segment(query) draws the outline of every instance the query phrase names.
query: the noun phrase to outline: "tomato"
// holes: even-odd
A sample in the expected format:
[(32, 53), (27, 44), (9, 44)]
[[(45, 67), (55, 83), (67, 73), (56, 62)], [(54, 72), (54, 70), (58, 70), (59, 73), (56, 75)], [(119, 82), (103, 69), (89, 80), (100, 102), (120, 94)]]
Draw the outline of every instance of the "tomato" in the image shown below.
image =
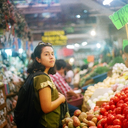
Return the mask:
[(107, 116), (108, 114), (108, 112), (106, 112), (105, 111), (104, 116)]
[(122, 128), (128, 128), (128, 122), (126, 118), (123, 122), (122, 126), (124, 127)]
[(103, 107), (108, 111), (110, 108), (110, 106), (108, 104)]
[(115, 105), (114, 101), (112, 100), (110, 100), (109, 103), (110, 107), (112, 105)]
[(115, 117), (115, 118), (121, 120), (119, 121), (123, 121), (125, 117), (123, 116), (125, 115), (117, 114)]
[(115, 105), (118, 107), (123, 107), (121, 106), (125, 103), (119, 103), (119, 102)]
[(125, 103), (128, 102), (128, 98), (125, 98), (124, 101)]
[(106, 109), (104, 108), (100, 108), (100, 113), (104, 115), (104, 114), (106, 111)]
[(116, 93), (115, 96), (119, 98), (120, 98), (121, 94), (120, 93)]
[(128, 107), (125, 107), (124, 111), (123, 109), (123, 114), (126, 115), (128, 114)]
[(119, 125), (113, 125), (113, 127), (111, 128), (121, 128), (121, 126)]
[(119, 98), (115, 96), (114, 97), (113, 101), (116, 103), (119, 101)]
[(111, 114), (112, 112), (112, 110), (110, 110), (109, 109), (108, 114)]
[(121, 95), (120, 98), (120, 100), (124, 100), (127, 96), (125, 95)]
[(128, 105), (125, 103), (123, 103), (123, 105), (121, 107), (122, 111), (125, 107), (128, 107)]
[(102, 107), (103, 107), (109, 103), (104, 102), (102, 105)]
[(99, 106), (95, 106), (94, 108), (94, 112), (95, 111), (99, 110)]
[(121, 125), (121, 121), (119, 119), (115, 119), (114, 121), (113, 119), (113, 125)]
[(115, 120), (115, 116), (111, 114), (108, 114), (107, 121), (108, 125), (114, 124), (113, 123), (114, 118)]
[(113, 128), (113, 125), (108, 125), (107, 128)]
[(115, 110), (116, 115), (117, 114), (121, 114), (122, 112), (122, 111), (121, 107), (117, 107)]
[(97, 118), (98, 121), (102, 119), (103, 117), (103, 115), (99, 115)]
[(98, 123), (97, 128), (103, 128), (101, 124), (99, 124)]
[(115, 105), (111, 105), (110, 108), (112, 110), (113, 110), (117, 107)]
[(104, 128), (107, 128), (108, 124), (106, 123), (105, 122)]
[(101, 122), (101, 125), (104, 126), (105, 124), (106, 122), (107, 124), (107, 118), (103, 118)]
[(123, 92), (120, 93), (122, 97), (124, 95), (126, 94)]
[(125, 94), (128, 93), (128, 89), (127, 91), (126, 89)]
[(128, 106), (128, 101), (126, 103)]

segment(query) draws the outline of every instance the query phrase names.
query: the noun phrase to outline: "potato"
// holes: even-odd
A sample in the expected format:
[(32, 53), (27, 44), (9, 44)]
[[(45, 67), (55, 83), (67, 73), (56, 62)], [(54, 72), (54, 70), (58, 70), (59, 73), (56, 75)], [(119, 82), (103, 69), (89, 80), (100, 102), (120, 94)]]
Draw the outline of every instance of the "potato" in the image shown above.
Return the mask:
[(97, 123), (97, 118), (95, 117), (93, 117), (91, 121), (93, 121), (96, 125)]
[(69, 122), (73, 122), (72, 118), (67, 117), (66, 119), (65, 117), (65, 122), (67, 126)]
[(78, 118), (80, 118), (78, 119), (82, 122), (84, 118), (87, 118), (87, 114), (85, 112), (81, 112), (81, 113)]
[(73, 116), (73, 125), (76, 127), (80, 126), (80, 120), (77, 118), (79, 117)]
[(94, 114), (88, 114), (87, 116), (87, 120), (92, 120), (92, 119), (94, 116)]
[(94, 122), (90, 121), (88, 121), (88, 126), (96, 126), (96, 124)]

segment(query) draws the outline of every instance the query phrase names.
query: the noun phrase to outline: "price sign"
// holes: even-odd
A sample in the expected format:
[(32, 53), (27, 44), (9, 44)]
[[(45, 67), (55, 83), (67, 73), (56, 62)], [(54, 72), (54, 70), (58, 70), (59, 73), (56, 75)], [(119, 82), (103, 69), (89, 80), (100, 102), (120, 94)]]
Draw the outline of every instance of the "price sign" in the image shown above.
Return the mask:
[(122, 8), (116, 12), (112, 15), (109, 16), (109, 17), (112, 21), (113, 23), (116, 27), (118, 29), (122, 28), (127, 22), (128, 24), (128, 4), (126, 5)]

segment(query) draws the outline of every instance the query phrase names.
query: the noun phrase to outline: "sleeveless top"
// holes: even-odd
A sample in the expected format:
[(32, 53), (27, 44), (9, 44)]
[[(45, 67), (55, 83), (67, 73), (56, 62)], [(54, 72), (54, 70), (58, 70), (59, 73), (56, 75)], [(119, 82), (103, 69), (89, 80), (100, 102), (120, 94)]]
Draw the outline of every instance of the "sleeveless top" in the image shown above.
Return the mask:
[[(35, 92), (38, 98), (37, 99), (38, 101), (36, 102), (40, 104), (39, 95), (39, 90), (45, 87), (49, 86), (51, 89), (51, 100), (53, 101), (57, 99), (58, 97), (58, 92), (55, 85), (48, 75), (42, 74), (44, 75), (39, 75), (34, 77), (34, 86)], [(57, 128), (59, 127), (60, 115), (60, 106), (58, 107), (54, 110), (53, 111), (48, 113), (45, 113), (42, 111), (41, 119), (40, 117), (39, 123), (48, 128)], [(40, 110), (40, 106), (39, 106), (35, 104), (35, 107), (37, 111)]]

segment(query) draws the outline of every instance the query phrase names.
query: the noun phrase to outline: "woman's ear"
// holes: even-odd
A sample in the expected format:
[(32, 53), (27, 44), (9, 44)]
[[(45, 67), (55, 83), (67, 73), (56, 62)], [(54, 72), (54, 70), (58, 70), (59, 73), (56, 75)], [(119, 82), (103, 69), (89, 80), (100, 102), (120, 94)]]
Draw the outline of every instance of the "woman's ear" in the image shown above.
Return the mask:
[(36, 59), (39, 64), (40, 62), (40, 60), (37, 56)]

